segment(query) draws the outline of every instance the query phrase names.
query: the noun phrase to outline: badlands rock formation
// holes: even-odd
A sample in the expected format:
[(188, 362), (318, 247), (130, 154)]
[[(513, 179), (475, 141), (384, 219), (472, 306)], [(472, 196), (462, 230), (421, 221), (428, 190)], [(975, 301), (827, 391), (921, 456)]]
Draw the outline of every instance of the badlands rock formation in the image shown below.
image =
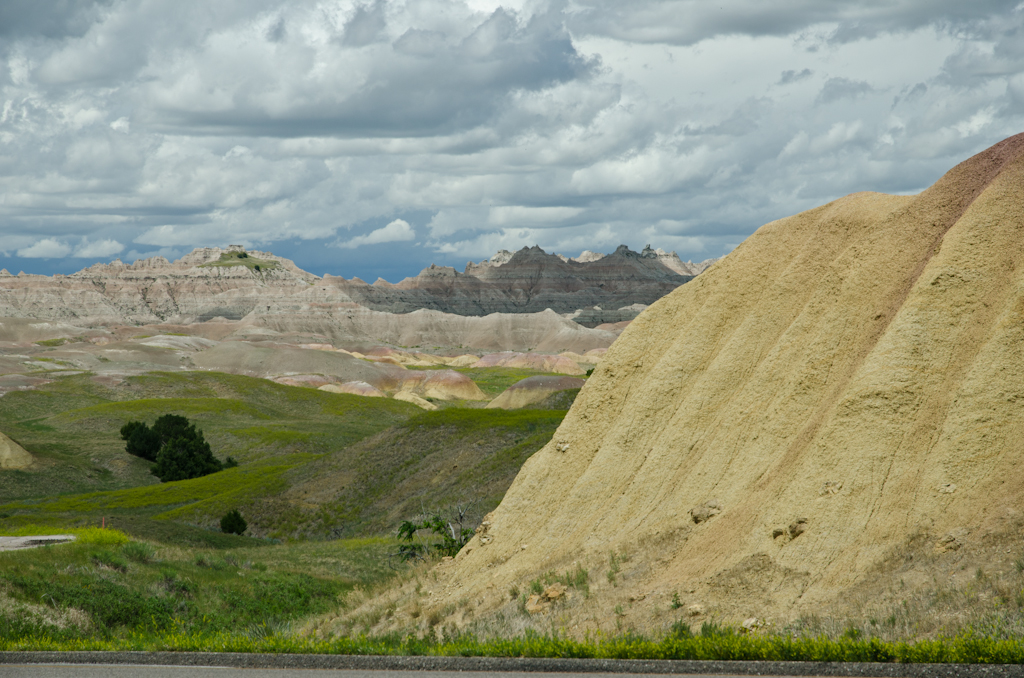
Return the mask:
[(0, 432), (0, 470), (13, 470), (26, 468), (32, 464), (33, 458), (31, 454), (4, 434)]
[[(33, 341), (59, 336), (88, 338), (122, 327), (150, 327), (167, 332), (181, 332), (218, 340), (283, 340), (292, 343), (324, 342), (339, 345), (420, 345), (495, 350), (583, 351), (610, 345), (618, 332), (589, 328), (601, 323), (633, 319), (638, 307), (617, 311), (620, 305), (649, 303), (689, 279), (673, 273), (655, 259), (624, 250), (591, 265), (569, 264), (536, 248), (517, 253), (501, 266), (487, 266), (487, 274), (480, 278), (436, 267), (395, 286), (380, 280), (375, 286), (334, 276), (319, 278), (296, 267), (292, 261), (263, 252), (248, 252), (235, 248), (201, 248), (173, 263), (159, 257), (130, 264), (98, 264), (70, 276), (0, 275), (0, 340)], [(588, 308), (579, 323), (558, 314), (599, 302), (607, 304), (611, 315)]]
[[(265, 304), (287, 298), (311, 285), (317, 278), (295, 266), (293, 262), (268, 253), (250, 252), (247, 257), (265, 263), (258, 271), (244, 264), (220, 265), (222, 258), (241, 252), (241, 248), (201, 248), (172, 263), (161, 257), (137, 261), (129, 266), (117, 261), (111, 264), (97, 264), (71, 275), (0, 275), (0, 316), (65, 321), (84, 326), (120, 324), (133, 325), (163, 322), (192, 323), (219, 317), (238, 320)], [(231, 257), (228, 262), (242, 262)]]
[(634, 576), (598, 595), (635, 602), (624, 614), (651, 615), (666, 609), (673, 591), (687, 604), (729, 621), (763, 615), (780, 621), (847, 601), (853, 587), (905, 582), (900, 597), (935, 581), (927, 569), (973, 553), (1020, 553), (1024, 503), (1024, 199), (1024, 134), (964, 161), (918, 196), (859, 193), (762, 227), (723, 261), (654, 305), (628, 327), (598, 366), (550, 444), (530, 458), (478, 536), (439, 572), (451, 592), (435, 597), (439, 607), (460, 599), (482, 600), (476, 614), (500, 605), (510, 584), (524, 585), (547, 570), (567, 571), (575, 560), (601, 573), (611, 552), (630, 551)]
[(319, 390), (336, 393), (344, 393), (369, 397), (387, 397), (384, 393), (367, 383), (362, 381), (353, 381), (339, 384), (326, 384), (319, 387)]
[(195, 355), (193, 361), (196, 366), (207, 369), (258, 377), (264, 377), (293, 374), (297, 375), (314, 374), (334, 377), (343, 381), (364, 381), (372, 383), (382, 378), (382, 371), (376, 366), (357, 359), (347, 354), (274, 345), (263, 346), (245, 342), (223, 342), (212, 348)]
[[(721, 258), (714, 258), (695, 263), (691, 261), (682, 262), (676, 252), (665, 252), (662, 248), (652, 249), (648, 244), (640, 254), (641, 257), (655, 259), (671, 270), (681, 275), (690, 276), (697, 276), (719, 260)], [(587, 263), (600, 260), (606, 255), (588, 250), (584, 250), (579, 257), (574, 257), (572, 261), (583, 263)], [(506, 253), (503, 249), (501, 252)]]
[(479, 316), (495, 313), (531, 313), (552, 309), (559, 313), (572, 313), (578, 309), (599, 306), (603, 309), (614, 310), (635, 304), (649, 304), (691, 279), (693, 275), (682, 275), (663, 263), (656, 253), (638, 254), (621, 245), (614, 253), (586, 263), (569, 260), (544, 252), (540, 247), (524, 248), (508, 258), (501, 256), (480, 264), (469, 263), (462, 274), (452, 267), (432, 266), (425, 269), (418, 275), (393, 285), (382, 280), (371, 284), (326, 275), (323, 282), (365, 307), (380, 311), (405, 313), (418, 309), (429, 309), (461, 315)]

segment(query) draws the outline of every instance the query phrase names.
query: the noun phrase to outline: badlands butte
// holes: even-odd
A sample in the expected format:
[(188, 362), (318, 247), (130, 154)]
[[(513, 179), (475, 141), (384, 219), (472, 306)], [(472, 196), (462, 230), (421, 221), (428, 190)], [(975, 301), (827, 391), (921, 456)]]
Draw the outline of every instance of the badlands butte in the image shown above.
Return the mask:
[(395, 284), (307, 273), (285, 258), (234, 247), (197, 249), (173, 263), (161, 257), (126, 263), (97, 264), (72, 275), (39, 276), (0, 270), (0, 345), (0, 393), (46, 383), (47, 377), (78, 369), (115, 377), (157, 370), (215, 370), (358, 394), (406, 393), (444, 399), (486, 399), (468, 377), (451, 372), (429, 374), (408, 372), (404, 367), (472, 366), (487, 352), (512, 352), (483, 361), (481, 367), (502, 366), (581, 376), (643, 308), (714, 263), (681, 262), (674, 252), (646, 249), (638, 254), (623, 246), (608, 256), (586, 251), (577, 259), (546, 253), (538, 247), (499, 252), (492, 260), (467, 264), (465, 272), (432, 265), (418, 275)]
[[(663, 627), (677, 618), (781, 626), (798, 618), (829, 617), (896, 626), (925, 610), (904, 632), (914, 636), (962, 620), (980, 605), (991, 620), (1021, 587), (990, 588), (1021, 571), (1024, 519), (1024, 135), (1019, 134), (959, 164), (921, 194), (907, 197), (861, 192), (762, 227), (719, 263), (644, 310), (611, 346), (549, 443), (528, 459), (501, 502), (455, 559), (439, 564), (428, 594), (416, 594), (410, 584), (379, 604), (396, 606), (400, 614), (380, 627), (420, 624), (401, 607), (410, 599), (456, 624), (499, 629), (537, 584), (525, 607), (534, 626), (583, 634), (584, 630)], [(582, 567), (591, 575), (589, 596), (549, 589), (555, 577)]]

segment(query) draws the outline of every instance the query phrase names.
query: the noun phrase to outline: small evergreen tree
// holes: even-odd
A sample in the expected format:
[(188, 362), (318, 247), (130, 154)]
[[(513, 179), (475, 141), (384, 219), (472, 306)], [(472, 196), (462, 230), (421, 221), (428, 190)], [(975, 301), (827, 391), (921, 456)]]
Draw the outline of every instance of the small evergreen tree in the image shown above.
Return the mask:
[(171, 439), (177, 437), (193, 437), (198, 429), (185, 416), (170, 414), (166, 414), (159, 417), (153, 425), (152, 429), (160, 438), (161, 442), (161, 446)]
[(162, 443), (160, 436), (143, 422), (129, 421), (120, 430), (121, 437), (126, 443), (126, 453), (154, 462)]
[(244, 533), (247, 528), (247, 523), (237, 509), (232, 509), (221, 519), (220, 524), (222, 532), (230, 534), (235, 534), (240, 535)]
[[(164, 482), (200, 477), (221, 470), (225, 467), (213, 454), (201, 431), (184, 416), (168, 414), (160, 416), (151, 428), (143, 422), (129, 421), (120, 430), (121, 438), (126, 441), (126, 452), (155, 463), (151, 472)], [(229, 457), (230, 466), (238, 464)]]
[(196, 478), (222, 470), (223, 464), (213, 456), (209, 445), (203, 437), (202, 433), (191, 427), (191, 435), (171, 438), (160, 448), (152, 473), (164, 482)]

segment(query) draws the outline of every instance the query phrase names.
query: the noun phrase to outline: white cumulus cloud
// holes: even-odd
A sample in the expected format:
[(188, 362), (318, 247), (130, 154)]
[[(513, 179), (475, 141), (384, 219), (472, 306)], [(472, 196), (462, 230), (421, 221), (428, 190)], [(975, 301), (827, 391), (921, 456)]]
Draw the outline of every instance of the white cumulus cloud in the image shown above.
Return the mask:
[(414, 240), (415, 232), (409, 223), (401, 219), (396, 219), (385, 226), (368, 233), (337, 244), (339, 248), (354, 249), (366, 245)]
[(105, 239), (93, 242), (83, 241), (75, 250), (73, 256), (79, 258), (104, 258), (111, 257), (123, 251), (125, 246), (121, 243), (112, 239)]
[(67, 256), (71, 253), (72, 249), (69, 245), (54, 238), (44, 238), (29, 246), (18, 250), (17, 255), (24, 258), (62, 258)]
[(677, 249), (683, 259), (723, 255), (762, 224), (857, 191), (917, 193), (963, 159), (1024, 128), (1024, 10), (1019, 0), (905, 0), (851, 4), (825, 0), (730, 0), (540, 1), (338, 0), (68, 0), (55, 3), (0, 1), (0, 250), (29, 272), (70, 271), (88, 259), (188, 252), (192, 247), (238, 243), (284, 254), (304, 268), (323, 260), (333, 274), (412, 275), (428, 263), (451, 265), (493, 255), (495, 249), (538, 244), (551, 252), (611, 251), (619, 244)]

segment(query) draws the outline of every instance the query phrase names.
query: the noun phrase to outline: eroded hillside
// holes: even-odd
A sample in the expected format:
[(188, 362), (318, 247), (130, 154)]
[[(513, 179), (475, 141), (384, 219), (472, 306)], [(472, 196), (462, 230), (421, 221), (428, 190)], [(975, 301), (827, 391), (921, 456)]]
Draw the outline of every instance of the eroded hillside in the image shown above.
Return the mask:
[[(1024, 427), (1024, 136), (1019, 134), (964, 162), (918, 196), (857, 194), (764, 226), (720, 263), (644, 311), (612, 346), (550, 443), (530, 458), (477, 537), (450, 563), (444, 563), (426, 607), (453, 610), (457, 601), (470, 601), (448, 617), (459, 623), (499, 609), (543, 573), (569, 571), (577, 562), (591, 569), (590, 607), (551, 607), (551, 621), (579, 630), (600, 625), (592, 610), (616, 608), (619, 622), (653, 617), (678, 603), (696, 618), (738, 621), (751, 616), (777, 621), (853, 604), (852, 591), (883, 591), (939, 586), (939, 575), (988, 557), (985, 568), (1007, 568), (1020, 549), (1024, 478), (1018, 455)], [(617, 554), (629, 554), (629, 567), (617, 565)]]

